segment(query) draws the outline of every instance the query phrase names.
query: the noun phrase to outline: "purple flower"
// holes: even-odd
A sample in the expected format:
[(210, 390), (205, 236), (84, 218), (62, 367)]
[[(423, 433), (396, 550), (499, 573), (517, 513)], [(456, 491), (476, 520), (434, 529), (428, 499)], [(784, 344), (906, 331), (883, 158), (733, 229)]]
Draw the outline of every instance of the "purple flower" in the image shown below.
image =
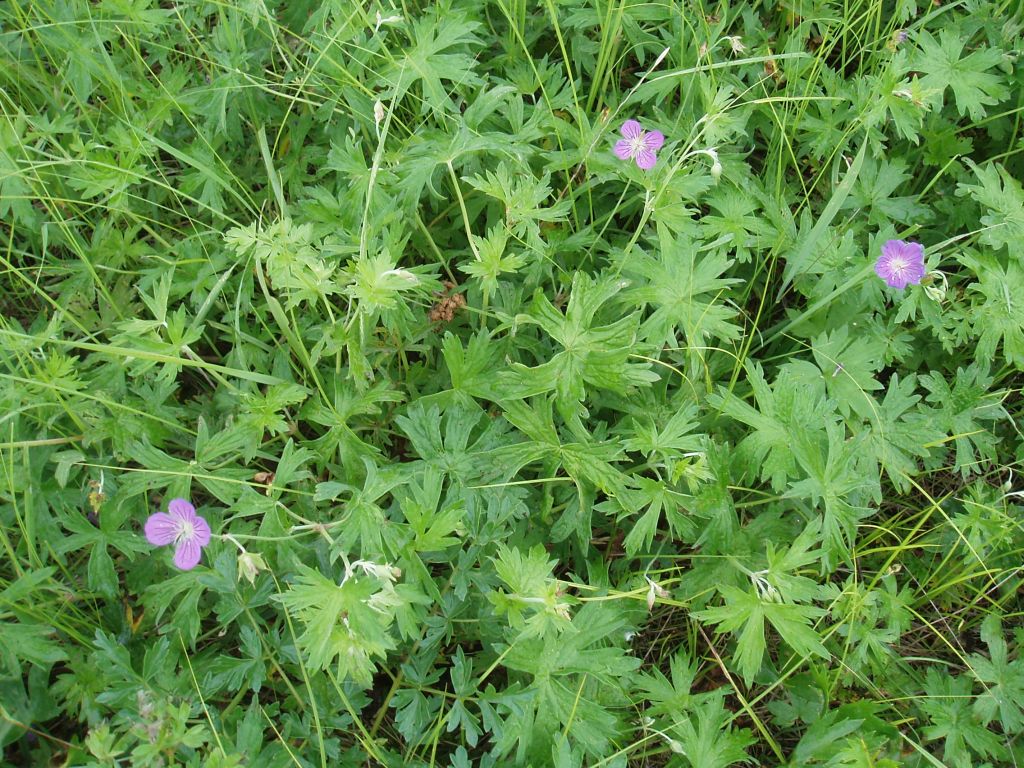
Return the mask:
[(635, 120), (627, 120), (622, 126), (620, 131), (624, 138), (615, 143), (614, 149), (615, 153), (621, 160), (634, 159), (638, 167), (644, 170), (648, 170), (656, 164), (656, 151), (661, 148), (665, 140), (664, 135), (657, 131), (645, 132), (639, 122)]
[(201, 549), (209, 544), (211, 537), (211, 530), (205, 519), (196, 515), (195, 509), (189, 501), (177, 497), (169, 502), (168, 513), (155, 513), (149, 517), (145, 525), (145, 534), (148, 541), (155, 546), (175, 545), (174, 564), (180, 569), (189, 570), (197, 565), (201, 556)]
[(889, 240), (882, 247), (881, 254), (875, 265), (876, 274), (881, 278), (891, 287), (902, 290), (909, 284), (919, 284), (926, 273), (924, 261), (924, 250), (922, 245), (918, 243), (899, 240)]

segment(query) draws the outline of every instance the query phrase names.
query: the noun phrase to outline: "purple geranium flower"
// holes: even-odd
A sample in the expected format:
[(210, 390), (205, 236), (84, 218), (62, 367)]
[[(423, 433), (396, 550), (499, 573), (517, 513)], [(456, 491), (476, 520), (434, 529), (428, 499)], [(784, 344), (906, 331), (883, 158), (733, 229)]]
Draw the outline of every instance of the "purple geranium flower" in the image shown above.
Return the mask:
[(179, 569), (188, 570), (198, 564), (201, 556), (201, 549), (209, 544), (211, 537), (211, 530), (206, 520), (197, 515), (193, 506), (188, 500), (176, 498), (169, 502), (168, 513), (155, 513), (149, 517), (145, 525), (145, 534), (148, 542), (159, 547), (175, 543), (174, 563)]
[(919, 284), (926, 273), (924, 261), (924, 248), (920, 243), (897, 240), (889, 240), (882, 247), (881, 254), (875, 265), (876, 274), (881, 278), (891, 287), (902, 290), (909, 284)]
[(657, 131), (645, 132), (640, 123), (635, 120), (627, 120), (621, 127), (620, 132), (625, 137), (617, 142), (614, 147), (615, 153), (621, 160), (634, 159), (638, 167), (644, 170), (648, 170), (656, 164), (656, 151), (661, 148), (665, 140), (664, 135)]

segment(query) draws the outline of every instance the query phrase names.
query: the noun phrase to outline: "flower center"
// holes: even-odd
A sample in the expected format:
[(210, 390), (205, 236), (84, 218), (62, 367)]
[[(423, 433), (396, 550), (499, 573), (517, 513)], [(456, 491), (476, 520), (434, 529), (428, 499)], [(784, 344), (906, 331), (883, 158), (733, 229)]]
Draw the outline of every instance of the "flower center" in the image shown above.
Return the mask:
[(642, 133), (631, 140), (631, 154), (635, 156), (637, 154), (642, 150), (646, 148), (646, 145), (644, 139), (646, 134)]
[(188, 521), (180, 521), (177, 538), (177, 541), (189, 540), (194, 538), (195, 528), (192, 522)]
[(890, 264), (890, 269), (895, 273), (902, 273), (908, 268), (908, 264), (905, 258), (898, 256), (893, 258)]

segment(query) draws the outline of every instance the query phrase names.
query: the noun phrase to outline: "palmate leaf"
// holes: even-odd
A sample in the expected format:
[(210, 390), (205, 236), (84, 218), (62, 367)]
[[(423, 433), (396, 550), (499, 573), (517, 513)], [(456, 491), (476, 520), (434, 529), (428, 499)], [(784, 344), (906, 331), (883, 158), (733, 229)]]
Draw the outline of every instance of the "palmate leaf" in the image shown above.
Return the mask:
[(657, 532), (663, 511), (674, 536), (678, 538), (688, 538), (692, 536), (696, 527), (683, 513), (682, 503), (692, 499), (688, 496), (674, 490), (665, 483), (637, 476), (634, 481), (640, 488), (620, 494), (621, 501), (629, 506), (631, 511), (642, 510), (623, 542), (627, 554), (631, 556), (648, 547)]
[(500, 398), (495, 388), (494, 370), (498, 367), (499, 353), (498, 346), (486, 332), (480, 332), (470, 337), (464, 346), (459, 337), (449, 332), (445, 334), (440, 346), (451, 381), (451, 389), (426, 398), (428, 402), (436, 401), (442, 403), (456, 402), (467, 407), (477, 398), (495, 401)]
[(892, 160), (884, 159), (880, 161), (867, 156), (849, 197), (842, 206), (841, 210), (854, 209), (859, 211), (868, 210), (868, 219), (874, 227), (883, 228), (893, 221), (907, 224), (929, 219), (930, 210), (917, 202), (917, 196), (893, 196), (893, 193), (912, 177), (907, 171), (906, 162), (898, 159)]
[(551, 575), (557, 561), (548, 559), (545, 549), (538, 544), (525, 553), (516, 548), (509, 548), (499, 545), (498, 556), (493, 562), (496, 574), (506, 586), (508, 591), (498, 590), (488, 593), (487, 598), (493, 604), (497, 615), (507, 615), (511, 627), (518, 632), (517, 639), (557, 636), (570, 628), (569, 602), (562, 597), (559, 583)]
[(20, 661), (24, 661), (45, 667), (66, 659), (67, 655), (54, 640), (56, 633), (52, 627), (32, 621), (26, 621), (27, 615), (20, 621), (8, 621), (10, 608), (19, 608), (27, 602), (27, 597), (51, 579), (55, 568), (44, 568), (28, 572), (9, 586), (0, 592), (0, 668), (12, 676), (21, 676), (23, 672)]
[(736, 716), (724, 706), (725, 691), (719, 690), (700, 698), (693, 707), (674, 715), (674, 724), (666, 731), (675, 740), (692, 768), (726, 768), (731, 765), (751, 760), (745, 749), (755, 742), (749, 730), (732, 728)]
[(941, 373), (935, 372), (920, 376), (921, 384), (930, 391), (927, 400), (935, 406), (928, 414), (933, 424), (944, 431), (953, 441), (955, 448), (954, 466), (965, 478), (996, 457), (996, 438), (992, 431), (991, 422), (1007, 418), (1008, 414), (1001, 404), (1004, 393), (990, 391), (993, 381), (986, 367), (973, 364), (966, 369), (958, 368), (951, 386)]
[(392, 87), (396, 100), (406, 94), (413, 85), (420, 83), (422, 90), (421, 114), (431, 110), (438, 114), (451, 110), (452, 104), (443, 81), (453, 85), (478, 85), (482, 80), (474, 73), (475, 59), (464, 51), (480, 42), (474, 32), (480, 26), (478, 22), (468, 20), (464, 11), (441, 7), (434, 13), (428, 14), (413, 23), (411, 34), (412, 44), (386, 68), (382, 76), (383, 82)]
[(551, 531), (553, 539), (560, 541), (575, 531), (582, 547), (587, 548), (591, 533), (591, 516), (596, 489), (613, 498), (622, 495), (627, 485), (628, 477), (610, 462), (622, 454), (621, 445), (608, 441), (597, 442), (589, 439), (563, 443), (554, 424), (551, 399), (537, 398), (532, 407), (520, 401), (511, 401), (505, 404), (505, 417), (532, 441), (495, 449), (492, 453), (494, 465), (509, 467), (507, 473), (513, 472), (529, 463), (542, 459), (562, 467), (576, 485), (578, 503), (569, 504)]
[(482, 410), (474, 405), (467, 407), (455, 405), (445, 410), (443, 416), (437, 406), (424, 407), (421, 402), (410, 407), (407, 415), (397, 417), (396, 422), (409, 439), (415, 452), (433, 471), (442, 473), (462, 483), (488, 474), (493, 475), (495, 470), (483, 456), (488, 452), (508, 441), (501, 439), (509, 427), (501, 420), (486, 420), (485, 427), (479, 435), (470, 439), (484, 415)]
[(725, 599), (724, 605), (703, 610), (694, 614), (702, 622), (718, 625), (718, 632), (732, 632), (738, 637), (734, 659), (747, 685), (751, 683), (760, 668), (767, 645), (765, 637), (765, 624), (766, 620), (800, 656), (816, 655), (826, 659), (830, 657), (817, 633), (811, 628), (811, 622), (825, 614), (824, 610), (813, 606), (769, 601), (750, 591), (723, 584), (720, 591)]
[(822, 372), (828, 393), (836, 402), (839, 410), (844, 416), (849, 415), (851, 409), (862, 417), (868, 418), (872, 415), (874, 402), (869, 393), (882, 389), (882, 385), (873, 377), (882, 366), (882, 351), (872, 338), (861, 336), (851, 339), (848, 326), (843, 326), (831, 333), (823, 333), (813, 341), (812, 349), (815, 360)]
[(448, 132), (426, 126), (417, 130), (396, 153), (393, 160), (401, 169), (394, 186), (407, 209), (416, 206), (425, 189), (437, 200), (446, 200), (451, 193), (438, 185), (440, 179), (448, 179), (447, 165), (450, 161), (456, 170), (475, 156), (490, 152), (499, 153), (508, 151), (507, 141), (493, 137), (493, 134), (483, 135), (472, 132), (462, 124)]
[(1024, 369), (1024, 301), (1020, 300), (1019, 290), (1024, 284), (1024, 267), (1011, 261), (1005, 268), (991, 260), (977, 261), (980, 281), (969, 288), (978, 295), (971, 309), (972, 331), (978, 338), (974, 359), (983, 362), (995, 359), (998, 346), (1002, 341), (1002, 353), (1007, 362), (1019, 369)]
[(336, 481), (328, 481), (316, 484), (314, 501), (332, 500), (344, 494), (351, 495), (338, 513), (344, 524), (334, 529), (335, 553), (354, 551), (373, 553), (382, 552), (382, 536), (391, 530), (385, 527), (386, 514), (378, 502), (395, 488), (408, 480), (409, 469), (400, 465), (379, 467), (368, 459), (364, 459), (366, 474), (362, 490)]
[(620, 646), (625, 622), (618, 609), (602, 603), (587, 603), (572, 621), (572, 631), (539, 639), (516, 642), (505, 656), (504, 665), (513, 672), (529, 675), (532, 679), (522, 703), (518, 704), (519, 716), (506, 725), (505, 737), (497, 745), (502, 754), (517, 745), (517, 762), (522, 763), (528, 754), (536, 758), (526, 764), (542, 765), (556, 734), (566, 733), (591, 756), (607, 755), (609, 743), (623, 731), (621, 717), (609, 706), (614, 702), (627, 705), (620, 692), (623, 681), (630, 678), (641, 662)]
[(638, 676), (637, 682), (638, 688), (644, 692), (648, 705), (646, 712), (651, 716), (666, 715), (686, 710), (695, 696), (691, 692), (698, 669), (693, 659), (682, 650), (678, 650), (669, 660), (670, 677), (666, 677), (657, 667), (652, 667), (649, 672)]
[(305, 628), (297, 640), (312, 669), (324, 670), (336, 661), (339, 678), (350, 677), (361, 686), (371, 686), (375, 666), (374, 659), (381, 659), (397, 645), (388, 630), (394, 619), (394, 608), (385, 601), (372, 601), (380, 592), (373, 578), (363, 574), (352, 576), (339, 585), (312, 569), (299, 564), (299, 573), (286, 592), (276, 595), (275, 599), (299, 618)]
[(1024, 190), (1019, 180), (1015, 178), (1002, 165), (991, 163), (983, 167), (966, 160), (978, 178), (980, 185), (957, 184), (957, 196), (969, 195), (988, 211), (979, 218), (984, 227), (979, 236), (980, 241), (997, 250), (1014, 246), (1024, 240)]
[(947, 765), (957, 768), (970, 768), (977, 763), (971, 752), (983, 757), (1003, 758), (1006, 754), (1006, 750), (995, 733), (984, 726), (971, 712), (972, 698), (972, 682), (964, 675), (954, 677), (948, 673), (932, 667), (927, 672), (924, 695), (917, 698), (918, 706), (925, 713), (930, 724), (921, 729), (927, 740), (943, 740), (943, 759)]
[(987, 114), (985, 107), (993, 105), (1006, 98), (1008, 93), (1002, 76), (991, 71), (1003, 61), (1003, 53), (996, 48), (981, 48), (961, 57), (968, 36), (955, 27), (945, 26), (940, 31), (937, 39), (925, 30), (916, 35), (920, 51), (913, 63), (916, 70), (925, 73), (920, 79), (922, 87), (937, 94), (939, 103), (947, 87), (952, 90), (958, 113), (962, 116), (967, 114), (976, 122)]
[(926, 459), (930, 454), (929, 445), (940, 443), (944, 434), (934, 427), (928, 416), (915, 407), (921, 398), (916, 392), (917, 378), (912, 375), (902, 379), (895, 373), (889, 382), (885, 397), (876, 406), (870, 425), (866, 447), (866, 457), (873, 459), (882, 467), (895, 487), (903, 493), (910, 489), (910, 478), (918, 473), (917, 458)]
[(593, 279), (579, 271), (573, 277), (572, 292), (564, 315), (539, 291), (535, 294), (530, 314), (517, 316), (518, 322), (535, 322), (563, 348), (548, 361), (532, 368), (517, 364), (504, 379), (508, 389), (520, 398), (555, 390), (560, 409), (572, 413), (586, 396), (587, 385), (625, 395), (631, 387), (648, 386), (660, 377), (650, 370), (650, 364), (629, 362), (630, 356), (637, 351), (638, 313), (633, 313), (607, 325), (600, 325), (596, 319), (599, 309), (624, 287), (625, 283), (609, 278)]
[(622, 299), (639, 307), (651, 307), (653, 311), (643, 324), (641, 334), (645, 340), (657, 346), (679, 344), (678, 334), (691, 346), (704, 346), (714, 339), (731, 340), (738, 336), (740, 329), (733, 321), (737, 311), (728, 305), (724, 296), (729, 286), (740, 280), (720, 277), (732, 266), (723, 249), (718, 248), (702, 253), (698, 252), (697, 244), (682, 236), (674, 238), (666, 227), (659, 227), (659, 244), (654, 257), (637, 248), (624, 259), (623, 272), (635, 282), (623, 292)]
[[(700, 222), (701, 238), (708, 243), (722, 238), (735, 253), (737, 261), (744, 263), (750, 261), (752, 253), (764, 241), (773, 239), (776, 234), (770, 222), (763, 213), (763, 205), (756, 196), (749, 191), (732, 186), (721, 185), (709, 195), (706, 202), (713, 212), (701, 217)], [(756, 177), (749, 177), (745, 180), (747, 185), (756, 189), (759, 183)]]
[(465, 178), (466, 182), (476, 189), (504, 204), (504, 222), (511, 234), (537, 252), (544, 252), (545, 248), (540, 229), (540, 222), (554, 222), (564, 220), (571, 208), (570, 200), (562, 200), (551, 203), (552, 192), (549, 173), (537, 179), (527, 166), (515, 168), (502, 161), (495, 171), (486, 171), (481, 175)]
[(807, 439), (809, 434), (820, 434), (826, 424), (835, 421), (834, 404), (813, 387), (799, 380), (791, 370), (783, 368), (772, 387), (768, 386), (761, 368), (756, 362), (748, 361), (745, 368), (757, 407), (752, 406), (729, 391), (723, 389), (719, 394), (711, 397), (711, 402), (726, 415), (752, 427), (752, 431), (741, 440), (738, 447), (747, 457), (746, 466), (761, 467), (760, 478), (770, 480), (773, 490), (785, 491), (787, 479), (796, 475), (798, 463), (794, 450), (795, 436), (800, 435)]
[(866, 504), (868, 500), (881, 501), (877, 475), (865, 473), (863, 460), (866, 437), (864, 433), (846, 441), (844, 426), (830, 421), (826, 426), (826, 439), (804, 432), (795, 433), (794, 453), (807, 478), (792, 485), (785, 495), (791, 498), (805, 498), (823, 507), (823, 530), (825, 546), (822, 564), (825, 571), (832, 571), (838, 559), (849, 559), (850, 547), (855, 537), (857, 522), (871, 513)]
[(1024, 659), (1019, 658), (1011, 659), (999, 616), (991, 613), (982, 623), (981, 638), (989, 647), (989, 658), (976, 653), (969, 658), (971, 673), (984, 685), (984, 691), (975, 702), (974, 711), (984, 724), (988, 724), (997, 719), (1005, 733), (1019, 733), (1024, 725)]

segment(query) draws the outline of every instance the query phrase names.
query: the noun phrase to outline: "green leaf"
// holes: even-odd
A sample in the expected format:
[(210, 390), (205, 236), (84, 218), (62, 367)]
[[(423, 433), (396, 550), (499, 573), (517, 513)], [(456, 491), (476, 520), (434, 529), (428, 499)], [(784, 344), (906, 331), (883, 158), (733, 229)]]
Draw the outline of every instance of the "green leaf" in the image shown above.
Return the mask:
[(746, 363), (747, 380), (752, 388), (757, 409), (730, 392), (725, 390), (711, 400), (725, 414), (753, 428), (751, 432), (741, 440), (738, 447), (746, 454), (748, 466), (760, 467), (760, 477), (771, 481), (772, 489), (783, 492), (787, 487), (787, 479), (796, 475), (798, 462), (794, 449), (795, 440), (799, 437), (806, 442), (821, 434), (826, 424), (835, 422), (834, 404), (826, 399), (823, 392), (801, 381), (788, 369), (781, 370), (773, 387), (769, 388), (760, 365), (753, 361)]
[(795, 434), (794, 454), (808, 478), (791, 485), (785, 496), (791, 498), (807, 498), (812, 504), (824, 506), (822, 529), (826, 545), (823, 567), (830, 572), (838, 559), (849, 560), (858, 522), (872, 513), (866, 505), (869, 501), (879, 502), (881, 495), (877, 476), (867, 474), (863, 471), (866, 436), (863, 432), (855, 438), (845, 439), (845, 427), (834, 422), (827, 422), (824, 442), (819, 435)]
[(746, 749), (755, 743), (748, 729), (737, 729), (732, 726), (735, 715), (724, 706), (724, 692), (718, 691), (699, 700), (696, 705), (674, 715), (673, 724), (667, 732), (676, 742), (673, 751), (679, 751), (693, 768), (722, 768), (751, 760)]
[(902, 492), (907, 492), (911, 486), (910, 479), (919, 473), (917, 459), (927, 459), (931, 454), (929, 446), (941, 443), (943, 433), (934, 427), (930, 418), (916, 406), (922, 398), (916, 393), (917, 379), (912, 375), (902, 379), (895, 373), (891, 378), (884, 399), (877, 405), (871, 424), (866, 448), (883, 468), (896, 488)]
[(825, 614), (824, 610), (813, 606), (768, 601), (748, 591), (724, 584), (720, 590), (725, 600), (725, 605), (700, 611), (694, 614), (702, 622), (718, 625), (718, 632), (732, 632), (737, 635), (735, 658), (740, 673), (749, 685), (761, 667), (764, 653), (767, 647), (764, 631), (765, 619), (800, 656), (816, 655), (827, 659), (830, 655), (823, 645), (820, 638), (810, 625), (813, 620)]
[(959, 197), (968, 195), (980, 204), (987, 211), (979, 218), (983, 228), (979, 235), (979, 240), (995, 249), (1010, 248), (1024, 240), (1024, 190), (1020, 181), (998, 163), (990, 163), (982, 167), (967, 159), (965, 161), (978, 178), (980, 185), (958, 184), (956, 193)]
[(497, 558), (493, 560), (496, 574), (508, 588), (507, 592), (498, 590), (488, 593), (488, 600), (493, 604), (498, 615), (507, 615), (511, 626), (519, 631), (519, 638), (546, 637), (559, 634), (570, 627), (569, 602), (561, 597), (560, 585), (552, 576), (552, 570), (557, 561), (549, 560), (543, 546), (537, 545), (525, 553), (518, 549), (499, 545)]
[[(469, 20), (463, 12), (447, 8), (443, 14), (439, 11), (421, 16), (412, 26), (411, 45), (403, 47), (403, 54), (393, 59), (382, 74), (382, 80), (393, 88), (393, 97), (396, 101), (406, 94), (413, 85), (420, 83), (422, 88), (421, 114), (431, 110), (439, 114), (453, 110), (453, 106), (443, 81), (460, 85), (476, 85), (482, 81), (474, 72), (475, 58), (462, 51), (480, 42), (474, 33), (480, 24)], [(454, 48), (460, 52), (450, 52)]]
[(396, 648), (396, 642), (389, 632), (394, 616), (396, 604), (390, 597), (395, 594), (389, 582), (366, 575), (352, 575), (337, 584), (310, 568), (300, 565), (297, 576), (286, 592), (273, 596), (289, 611), (296, 615), (305, 628), (298, 638), (298, 643), (312, 669), (321, 670), (336, 663), (339, 678), (351, 677), (360, 686), (369, 687), (376, 669), (375, 660), (383, 659), (388, 651)]
[(1024, 304), (1019, 295), (1019, 287), (1024, 285), (1024, 266), (1013, 262), (1003, 267), (986, 260), (977, 262), (980, 281), (968, 287), (984, 299), (972, 302), (970, 313), (972, 331), (978, 339), (974, 355), (976, 360), (986, 363), (995, 359), (1000, 340), (1002, 344), (1002, 355), (1010, 365), (1016, 366), (1018, 370), (1024, 370)]
[(981, 638), (989, 646), (989, 658), (973, 653), (969, 658), (970, 673), (984, 686), (983, 691), (974, 703), (974, 712), (986, 726), (997, 718), (1004, 733), (1018, 733), (1024, 726), (1024, 658), (1011, 659), (1009, 649), (1004, 637), (1000, 616), (991, 613), (982, 623)]
[(972, 121), (978, 121), (987, 115), (985, 107), (997, 104), (1008, 96), (1003, 77), (990, 71), (1002, 63), (1004, 54), (996, 48), (983, 47), (961, 57), (967, 40), (961, 28), (946, 26), (939, 31), (938, 40), (928, 31), (920, 31), (916, 37), (920, 50), (913, 62), (914, 69), (924, 73), (920, 78), (921, 85), (924, 89), (935, 93), (939, 104), (946, 89), (952, 90), (958, 112), (961, 116), (968, 114)]
[(941, 373), (935, 372), (920, 376), (920, 382), (930, 392), (926, 400), (935, 407), (928, 413), (933, 425), (943, 430), (954, 443), (955, 451), (954, 467), (965, 477), (983, 469), (986, 463), (995, 459), (997, 439), (992, 430), (992, 422), (1007, 418), (1007, 414), (1001, 403), (1005, 394), (991, 390), (993, 380), (986, 367), (973, 364), (967, 368), (958, 368), (951, 386)]
[(844, 326), (831, 333), (823, 333), (813, 341), (812, 350), (815, 360), (822, 372), (828, 394), (837, 404), (839, 412), (846, 416), (852, 411), (864, 418), (870, 418), (874, 411), (875, 403), (870, 394), (884, 387), (873, 377), (883, 366), (882, 351), (872, 338), (865, 337), (851, 338), (848, 326)]
[(560, 407), (573, 411), (576, 405), (586, 397), (586, 385), (626, 395), (631, 387), (648, 386), (660, 378), (650, 370), (650, 363), (633, 363), (628, 360), (635, 352), (639, 318), (636, 312), (607, 325), (598, 325), (596, 317), (601, 307), (624, 287), (626, 283), (609, 278), (595, 280), (580, 271), (574, 275), (571, 295), (564, 315), (539, 291), (535, 294), (530, 314), (517, 319), (536, 323), (563, 348), (547, 362), (534, 368), (514, 364), (512, 380), (521, 388), (521, 398), (555, 389)]
[(921, 729), (927, 741), (943, 739), (943, 761), (957, 768), (970, 768), (978, 763), (972, 758), (972, 752), (982, 757), (1004, 758), (1006, 751), (997, 735), (986, 728), (973, 716), (971, 711), (972, 691), (971, 681), (965, 676), (954, 676), (932, 667), (927, 672), (924, 695), (917, 698), (918, 706), (926, 715), (930, 724)]
[(681, 341), (695, 347), (707, 346), (713, 340), (732, 340), (738, 337), (740, 329), (733, 321), (737, 313), (725, 298), (728, 288), (740, 280), (721, 277), (732, 265), (723, 248), (703, 249), (683, 236), (673, 237), (665, 226), (658, 229), (659, 239), (656, 257), (636, 249), (623, 259), (623, 272), (634, 281), (623, 293), (622, 300), (642, 308), (650, 306), (653, 310), (640, 328), (643, 340), (657, 346), (680, 346)]

